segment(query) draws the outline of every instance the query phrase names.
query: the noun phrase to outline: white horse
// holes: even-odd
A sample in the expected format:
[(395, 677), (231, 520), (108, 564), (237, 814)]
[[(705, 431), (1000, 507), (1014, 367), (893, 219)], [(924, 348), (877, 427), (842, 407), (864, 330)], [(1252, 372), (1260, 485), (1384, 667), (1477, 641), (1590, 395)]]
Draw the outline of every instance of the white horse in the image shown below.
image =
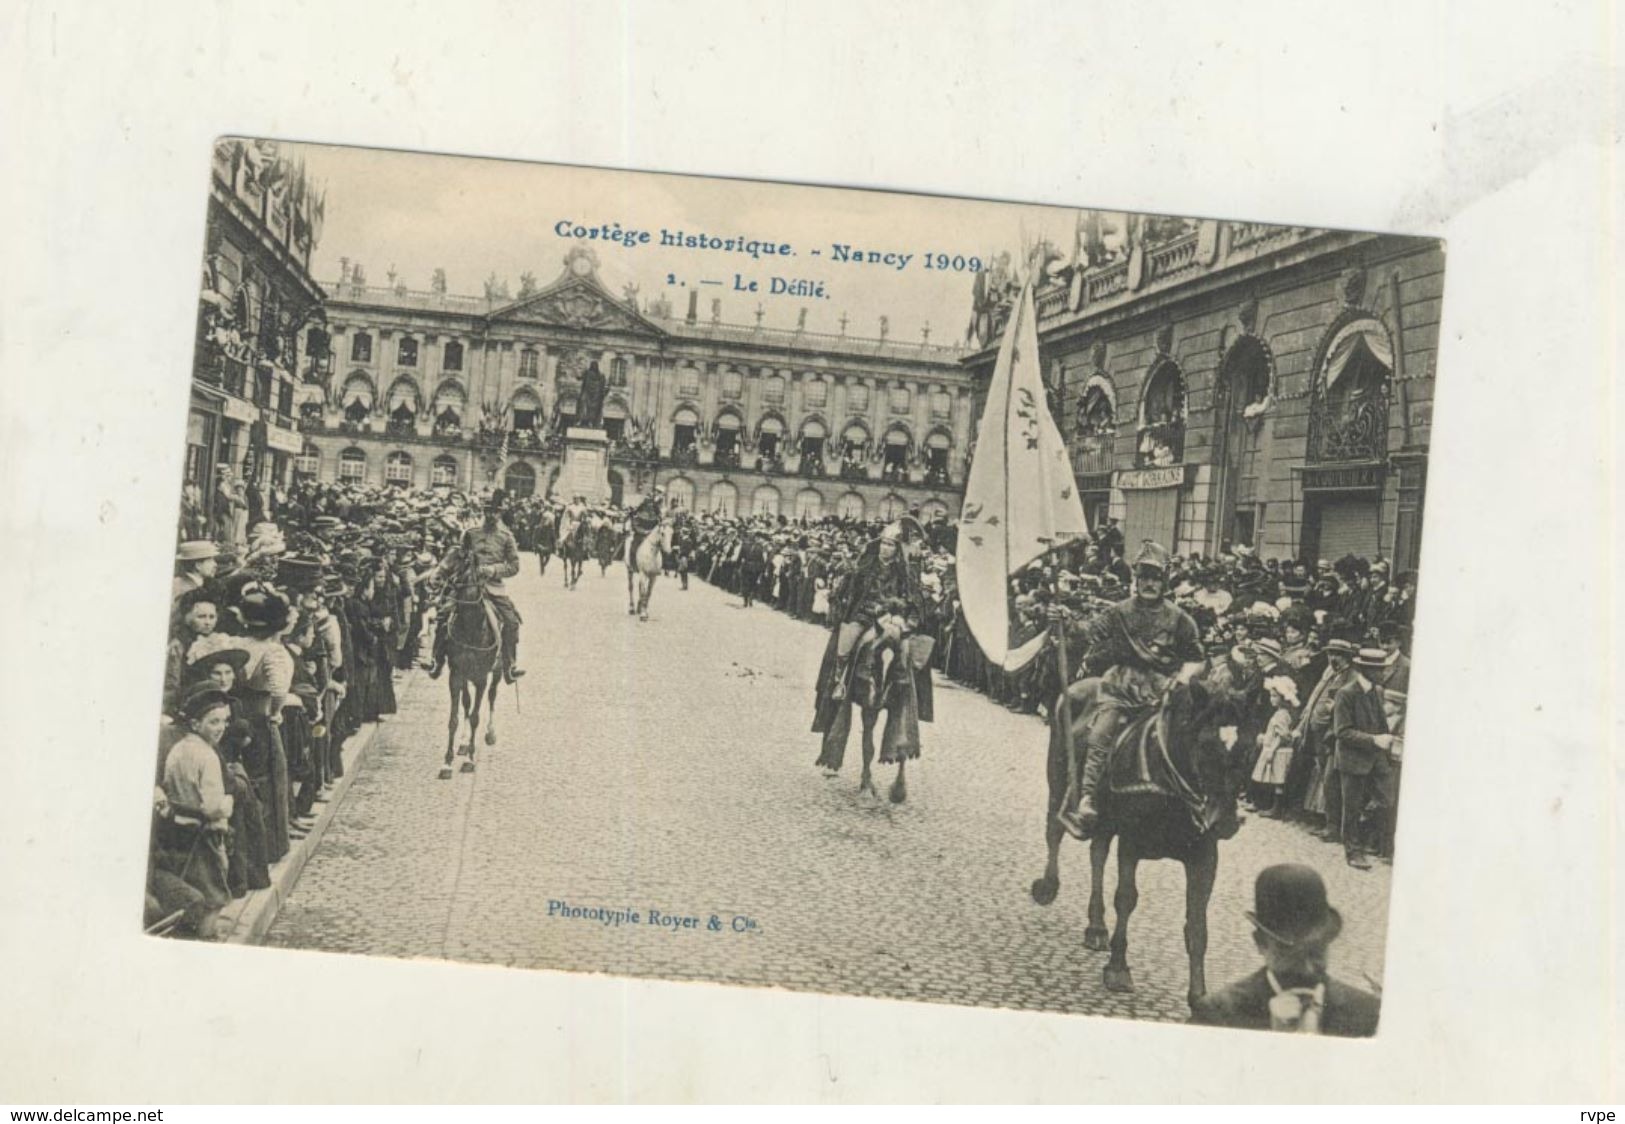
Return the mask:
[[(626, 555), (628, 582), (628, 614), (636, 613), (642, 621), (648, 621), (648, 607), (655, 580), (663, 573), (665, 555), (672, 551), (672, 524), (664, 519), (640, 542), (634, 556), (631, 546), (632, 536), (628, 535)], [(634, 593), (634, 581), (638, 587)]]

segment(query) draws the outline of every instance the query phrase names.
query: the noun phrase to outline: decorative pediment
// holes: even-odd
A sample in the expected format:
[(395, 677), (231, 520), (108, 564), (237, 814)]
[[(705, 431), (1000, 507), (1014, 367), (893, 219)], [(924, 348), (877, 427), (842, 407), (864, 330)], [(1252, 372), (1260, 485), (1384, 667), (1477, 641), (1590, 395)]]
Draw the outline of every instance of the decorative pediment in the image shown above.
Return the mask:
[(582, 277), (568, 274), (537, 294), (516, 301), (492, 313), (492, 325), (520, 324), (658, 337), (666, 335), (659, 327), (628, 306), (625, 301), (612, 295), (591, 277)]

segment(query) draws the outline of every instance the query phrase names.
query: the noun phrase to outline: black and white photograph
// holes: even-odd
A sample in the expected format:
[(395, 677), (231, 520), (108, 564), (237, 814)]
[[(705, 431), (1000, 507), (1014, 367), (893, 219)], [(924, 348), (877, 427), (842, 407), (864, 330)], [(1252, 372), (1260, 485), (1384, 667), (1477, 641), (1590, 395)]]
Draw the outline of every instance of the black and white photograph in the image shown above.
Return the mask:
[(665, 978), (1353, 1037), (1377, 1032), (1402, 780), (1445, 255), (1438, 240), (1397, 235), (828, 189), (225, 138), (213, 145), (155, 779), (147, 932), (192, 940)]
[(1113, 1115), (1260, 1120), (1351, 1105), (1547, 1104), (1571, 1124), (1616, 1118), (1621, 1064), (1619, 632), (1619, 22), (1603, 0), (1521, 7), (1426, 0), (1042, 5), (1030, 0), (386, 3), (90, 5), (24, 0), (1, 16), (0, 611), (0, 1117), (56, 1124), (179, 1124), (224, 1117), (515, 1119), (603, 1104), (759, 1114), (765, 1105), (1091, 1105)]

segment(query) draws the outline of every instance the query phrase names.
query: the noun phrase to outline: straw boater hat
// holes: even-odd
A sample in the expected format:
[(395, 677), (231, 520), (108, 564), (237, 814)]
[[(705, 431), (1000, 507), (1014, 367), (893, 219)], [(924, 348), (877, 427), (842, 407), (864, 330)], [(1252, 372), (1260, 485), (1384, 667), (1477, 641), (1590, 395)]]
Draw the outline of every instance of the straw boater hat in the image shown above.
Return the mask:
[(176, 557), (176, 562), (195, 562), (218, 558), (220, 552), (217, 544), (209, 540), (190, 540), (179, 544)]
[(1366, 669), (1380, 669), (1387, 666), (1388, 656), (1386, 652), (1379, 648), (1360, 648), (1353, 660), (1355, 666)]
[(1352, 642), (1342, 639), (1332, 639), (1325, 644), (1322, 651), (1330, 655), (1339, 655), (1354, 659), (1360, 651)]

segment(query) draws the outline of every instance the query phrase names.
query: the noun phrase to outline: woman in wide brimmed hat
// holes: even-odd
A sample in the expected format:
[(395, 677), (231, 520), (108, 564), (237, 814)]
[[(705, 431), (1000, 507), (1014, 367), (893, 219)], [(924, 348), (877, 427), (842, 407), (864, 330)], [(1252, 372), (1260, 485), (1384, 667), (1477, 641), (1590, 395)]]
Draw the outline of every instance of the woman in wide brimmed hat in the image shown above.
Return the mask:
[(154, 866), (190, 887), (197, 895), (186, 919), (190, 933), (202, 939), (215, 939), (219, 911), (229, 902), (227, 839), (234, 801), (227, 793), (217, 748), (230, 721), (230, 696), (206, 681), (189, 692), (178, 706), (187, 731), (165, 754), (161, 786), (155, 791)]

